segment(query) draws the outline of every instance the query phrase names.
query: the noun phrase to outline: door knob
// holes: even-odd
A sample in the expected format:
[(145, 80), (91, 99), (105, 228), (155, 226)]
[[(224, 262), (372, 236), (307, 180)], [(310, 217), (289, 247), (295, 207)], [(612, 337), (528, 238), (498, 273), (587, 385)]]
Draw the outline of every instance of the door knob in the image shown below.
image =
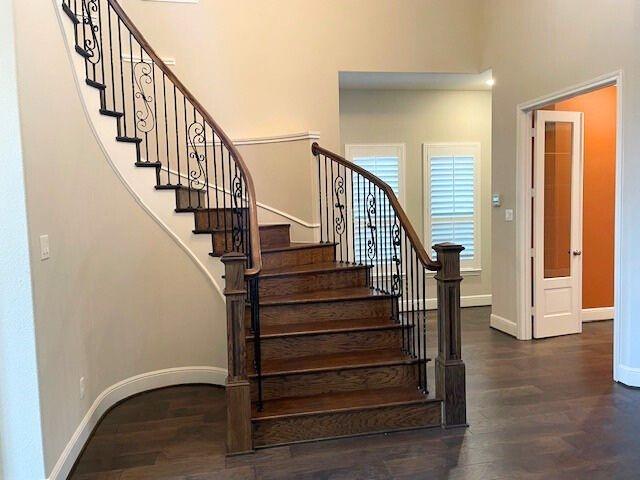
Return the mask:
[(580, 250), (574, 250), (573, 253), (574, 256), (580, 256), (582, 253), (582, 251)]

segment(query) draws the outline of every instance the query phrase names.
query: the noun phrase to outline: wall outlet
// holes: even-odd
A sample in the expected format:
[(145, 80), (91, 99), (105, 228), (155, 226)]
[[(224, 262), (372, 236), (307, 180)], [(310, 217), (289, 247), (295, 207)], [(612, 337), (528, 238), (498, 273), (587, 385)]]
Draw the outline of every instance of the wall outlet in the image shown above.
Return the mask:
[(49, 236), (47, 235), (41, 235), (40, 237), (41, 259), (41, 260), (45, 260), (50, 258), (50, 253)]
[(80, 399), (84, 399), (86, 391), (85, 378), (86, 377), (81, 377), (79, 381), (80, 389)]
[(514, 217), (514, 213), (513, 209), (505, 209), (505, 221), (509, 222), (513, 221)]

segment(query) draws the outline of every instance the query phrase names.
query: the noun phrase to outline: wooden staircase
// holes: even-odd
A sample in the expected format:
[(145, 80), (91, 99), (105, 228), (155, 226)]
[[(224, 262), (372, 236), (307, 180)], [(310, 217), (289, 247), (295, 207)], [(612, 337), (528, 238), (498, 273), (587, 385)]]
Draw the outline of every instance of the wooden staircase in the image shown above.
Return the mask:
[[(466, 425), (465, 368), (461, 355), (460, 320), (460, 245), (436, 244), (437, 261), (432, 261), (390, 187), (365, 170), (316, 144), (311, 148), (318, 161), (318, 183), (310, 186), (319, 194), (320, 243), (292, 243), (289, 224), (259, 225), (253, 179), (239, 151), (210, 115), (153, 50), (116, 0), (86, 3), (62, 0), (61, 9), (73, 24), (76, 52), (84, 58), (86, 84), (100, 91), (100, 113), (117, 121), (117, 141), (135, 145), (135, 166), (155, 169), (156, 190), (175, 190), (175, 212), (194, 216), (193, 234), (211, 236), (211, 257), (220, 257), (225, 266), (228, 351), (227, 408), (227, 450), (232, 455), (274, 445), (415, 428)], [(429, 391), (427, 369), (426, 274), (433, 271), (438, 285), (437, 356), (434, 363), (435, 391)], [(129, 42), (129, 67), (123, 62), (122, 29)], [(139, 47), (140, 61), (133, 58)]]

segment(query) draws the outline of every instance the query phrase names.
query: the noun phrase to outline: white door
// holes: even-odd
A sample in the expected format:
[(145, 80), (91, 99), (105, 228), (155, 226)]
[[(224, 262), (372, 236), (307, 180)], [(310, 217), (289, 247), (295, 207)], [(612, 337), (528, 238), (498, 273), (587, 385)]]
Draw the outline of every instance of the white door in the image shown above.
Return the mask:
[(534, 223), (533, 227), (534, 259), (534, 304), (533, 337), (539, 338), (582, 332), (581, 312), (582, 296), (582, 199), (583, 114), (579, 112), (547, 111), (536, 111), (534, 148)]

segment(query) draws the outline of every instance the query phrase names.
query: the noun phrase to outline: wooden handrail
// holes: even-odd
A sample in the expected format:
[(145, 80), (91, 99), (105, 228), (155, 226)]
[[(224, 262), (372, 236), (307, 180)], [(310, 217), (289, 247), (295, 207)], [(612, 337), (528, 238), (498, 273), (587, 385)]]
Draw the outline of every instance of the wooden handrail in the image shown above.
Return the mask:
[(431, 259), (423, 245), (404, 210), (400, 204), (392, 188), (385, 182), (365, 169), (352, 162), (350, 162), (343, 157), (322, 147), (316, 141), (312, 145), (312, 152), (315, 157), (321, 154), (354, 171), (370, 181), (382, 190), (387, 196), (393, 209), (406, 233), (419, 259), (426, 269), (433, 271), (438, 271), (441, 267), (441, 263)]
[(245, 270), (245, 276), (250, 277), (259, 273), (262, 267), (262, 262), (257, 213), (257, 203), (254, 184), (249, 171), (239, 151), (224, 131), (202, 105), (157, 54), (121, 6), (117, 0), (107, 0), (110, 5), (137, 41), (147, 54), (192, 105), (209, 125), (232, 155), (246, 182), (249, 212), (249, 227), (251, 250), (251, 268)]

